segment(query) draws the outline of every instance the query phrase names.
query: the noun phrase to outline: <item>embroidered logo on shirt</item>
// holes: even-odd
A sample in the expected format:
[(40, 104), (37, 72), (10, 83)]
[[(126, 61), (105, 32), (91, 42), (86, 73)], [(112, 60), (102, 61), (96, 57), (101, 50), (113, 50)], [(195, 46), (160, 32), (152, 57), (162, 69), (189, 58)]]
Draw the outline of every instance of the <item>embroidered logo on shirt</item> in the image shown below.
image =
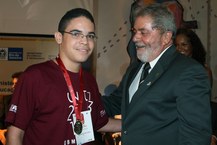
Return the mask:
[(17, 109), (17, 105), (12, 104), (10, 107), (9, 111), (16, 113)]
[(100, 113), (101, 117), (102, 117), (106, 114), (105, 110), (101, 110)]

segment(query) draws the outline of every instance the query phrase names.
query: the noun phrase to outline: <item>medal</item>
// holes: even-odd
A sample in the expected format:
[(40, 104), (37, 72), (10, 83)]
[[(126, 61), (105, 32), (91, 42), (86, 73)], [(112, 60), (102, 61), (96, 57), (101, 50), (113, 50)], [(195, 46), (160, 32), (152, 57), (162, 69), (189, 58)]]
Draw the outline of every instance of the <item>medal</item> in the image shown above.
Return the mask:
[(82, 74), (83, 74), (82, 72), (82, 68), (80, 68), (79, 73), (79, 83), (80, 81), (79, 90), (79, 99), (80, 100), (76, 101), (76, 98), (73, 86), (72, 85), (72, 81), (71, 83), (70, 77), (62, 61), (59, 56), (56, 59), (56, 60), (60, 67), (63, 73), (65, 81), (66, 81), (70, 95), (73, 101), (72, 101), (74, 108), (75, 106), (75, 111), (76, 119), (77, 119), (74, 125), (74, 131), (77, 135), (81, 134), (83, 128), (83, 124), (81, 123), (85, 120), (84, 119), (81, 112), (82, 111), (82, 107), (84, 96), (83, 97), (84, 84)]
[(79, 120), (78, 119), (74, 125), (74, 132), (79, 135), (80, 134), (81, 134), (83, 128), (82, 124), (83, 123)]

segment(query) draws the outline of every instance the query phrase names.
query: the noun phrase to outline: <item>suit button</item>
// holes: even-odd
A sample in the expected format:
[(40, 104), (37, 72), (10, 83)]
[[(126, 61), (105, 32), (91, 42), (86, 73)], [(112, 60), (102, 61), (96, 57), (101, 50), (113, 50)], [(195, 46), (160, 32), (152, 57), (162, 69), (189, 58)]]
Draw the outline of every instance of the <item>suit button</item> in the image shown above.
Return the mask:
[(127, 131), (126, 130), (123, 132), (126, 136), (127, 135)]

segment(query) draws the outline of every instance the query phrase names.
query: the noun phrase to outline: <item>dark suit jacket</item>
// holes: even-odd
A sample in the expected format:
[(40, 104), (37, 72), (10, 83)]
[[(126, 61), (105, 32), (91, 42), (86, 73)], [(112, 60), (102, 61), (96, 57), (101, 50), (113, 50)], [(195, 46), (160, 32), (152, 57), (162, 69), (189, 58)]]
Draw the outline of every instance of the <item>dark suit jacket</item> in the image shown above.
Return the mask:
[(217, 103), (215, 102), (211, 102), (212, 117), (212, 126), (213, 136), (214, 134), (217, 138)]
[(210, 95), (211, 89), (209, 80), (206, 72), (202, 65), (201, 65), (192, 59), (176, 52), (175, 47), (171, 46), (161, 57), (143, 83), (135, 93), (130, 103), (129, 102), (129, 87), (141, 66), (141, 63), (136, 63), (131, 65), (126, 72), (117, 90), (112, 93), (111, 96), (105, 96), (103, 97), (107, 113), (113, 115), (121, 113), (122, 117), (122, 145), (209, 145), (211, 137), (211, 122), (210, 99)]

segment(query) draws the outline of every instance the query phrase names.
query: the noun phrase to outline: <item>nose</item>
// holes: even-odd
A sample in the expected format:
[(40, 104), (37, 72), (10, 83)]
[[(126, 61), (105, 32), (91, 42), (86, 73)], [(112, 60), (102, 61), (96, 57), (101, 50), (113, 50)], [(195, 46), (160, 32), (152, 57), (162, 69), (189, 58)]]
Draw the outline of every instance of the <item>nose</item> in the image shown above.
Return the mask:
[(181, 45), (176, 45), (176, 49), (180, 52), (184, 50), (183, 49)]
[(141, 36), (141, 34), (137, 32), (136, 31), (133, 35), (133, 39), (132, 37), (133, 42), (136, 42), (140, 40)]
[(176, 49), (179, 50), (180, 50), (180, 45), (176, 44)]
[(83, 35), (81, 35), (80, 38), (81, 43), (86, 44), (88, 43), (88, 39), (87, 36)]

